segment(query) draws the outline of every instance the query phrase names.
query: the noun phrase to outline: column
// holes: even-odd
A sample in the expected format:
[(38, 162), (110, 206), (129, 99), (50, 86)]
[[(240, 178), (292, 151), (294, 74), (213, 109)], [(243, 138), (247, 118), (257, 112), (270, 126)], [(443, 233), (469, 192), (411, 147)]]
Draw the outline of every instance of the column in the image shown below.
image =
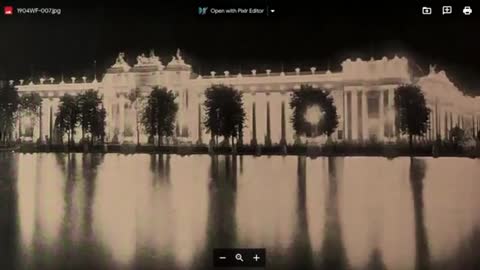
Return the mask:
[(477, 115), (476, 118), (476, 131), (475, 135), (476, 137), (478, 132), (479, 134), (480, 130), (480, 115)]
[(201, 105), (199, 102), (198, 107), (197, 124), (197, 144), (202, 144), (202, 125), (201, 116), (202, 114)]
[(445, 122), (444, 129), (444, 138), (447, 139), (449, 138), (448, 126), (449, 122), (448, 120), (449, 116), (447, 111), (444, 111)]
[(380, 128), (379, 129), (379, 133), (380, 133), (378, 137), (380, 141), (384, 141), (385, 137), (385, 117), (384, 98), (384, 90), (380, 90), (379, 93), (379, 124)]
[(54, 119), (53, 110), (53, 106), (50, 101), (49, 108), (49, 143), (51, 143), (53, 142), (53, 138), (54, 122), (53, 117)]
[(251, 118), (252, 123), (252, 127), (251, 144), (252, 146), (256, 146), (257, 144), (257, 139), (256, 122), (256, 103), (254, 99), (255, 96), (252, 92), (253, 97), (252, 104), (252, 120)]
[(440, 133), (440, 112), (438, 110), (438, 101), (439, 100), (435, 99), (435, 141), (437, 138), (441, 138)]
[(339, 134), (340, 130), (343, 134), (343, 138), (345, 136), (344, 133), (344, 127), (343, 122), (344, 124), (343, 101), (343, 91), (341, 92), (337, 89), (332, 89), (329, 94), (333, 99), (333, 102), (337, 109), (338, 121), (339, 123), (337, 129), (332, 133), (331, 138), (334, 142), (339, 140)]
[(349, 92), (344, 90), (343, 92), (344, 94), (344, 135), (344, 140), (350, 140), (351, 138), (349, 132), (350, 128), (349, 123), (350, 119), (349, 118), (349, 111), (352, 110), (348, 107), (350, 106), (349, 101)]
[(439, 110), (439, 131), (441, 139), (445, 139), (445, 133), (446, 125), (445, 127), (446, 121), (446, 114), (443, 107), (440, 107)]
[(391, 134), (394, 139), (396, 135), (397, 137), (396, 130), (396, 114), (394, 101), (395, 91), (394, 89), (389, 89), (388, 92), (388, 99), (390, 115), (389, 115), (391, 123)]
[(263, 145), (266, 143), (265, 140), (267, 136), (266, 135), (267, 130), (266, 129), (266, 122), (263, 122), (266, 120), (267, 110), (267, 102), (266, 95), (263, 93), (257, 93), (255, 96), (255, 104), (256, 116), (259, 116), (259, 121), (261, 122), (256, 121), (257, 125), (256, 126), (256, 133), (257, 137), (256, 138), (258, 143)]
[(458, 116), (457, 116), (452, 112), (450, 110), (449, 115), (449, 131), (453, 129), (458, 123)]
[(480, 117), (474, 115), (475, 123), (475, 132), (474, 136), (477, 136), (477, 134), (480, 129), (480, 119), (479, 119)]
[(438, 113), (438, 109), (436, 104), (434, 108), (434, 113), (433, 132), (434, 140), (436, 140), (439, 136), (439, 130)]
[(41, 104), (39, 108), (39, 136), (36, 138), (34, 139), (36, 140), (38, 139), (40, 143), (42, 143), (44, 142), (43, 135), (44, 134), (43, 131), (44, 126), (43, 123), (44, 118), (43, 115), (44, 111), (43, 108), (44, 106), (43, 97), (42, 100)]
[(40, 142), (44, 143), (45, 141), (45, 136), (49, 135), (48, 134), (48, 128), (49, 110), (48, 99), (43, 97), (42, 98), (41, 109), (40, 114), (41, 112), (40, 121)]
[(118, 102), (119, 108), (119, 141), (120, 143), (123, 142), (125, 127), (125, 99), (122, 94), (122, 97), (121, 95)]
[(282, 114), (281, 110), (281, 106), (283, 97), (280, 93), (275, 92), (270, 94), (270, 120), (271, 132), (270, 130), (271, 142), (273, 144), (279, 144), (281, 140), (282, 127), (281, 126), (281, 114)]
[(176, 91), (177, 96), (178, 94), (177, 106), (178, 104), (178, 109), (176, 117), (175, 129), (174, 132), (175, 136), (181, 136), (182, 132), (182, 128), (184, 123), (184, 104), (184, 92), (179, 90), (180, 91)]
[[(285, 118), (285, 103), (283, 99), (281, 102), (281, 135), (280, 144), (282, 145), (286, 145), (286, 135)], [(283, 98), (283, 93), (282, 96)]]
[(56, 113), (57, 115), (59, 104), (59, 100), (58, 98), (54, 98), (50, 100), (51, 119), (50, 117), (51, 125), (51, 141), (55, 143), (59, 143), (63, 142), (63, 137), (59, 138), (60, 137), (56, 136), (55, 127)]
[(351, 122), (351, 126), (352, 140), (357, 141), (355, 140), (359, 140), (360, 136), (359, 131), (358, 133), (359, 127), (359, 119), (360, 113), (359, 115), (358, 100), (358, 91), (351, 91), (351, 118), (349, 121)]
[(430, 139), (431, 141), (435, 140), (435, 125), (434, 127), (435, 121), (434, 123), (435, 114), (432, 107), (430, 110), (430, 124), (428, 128), (429, 128), (430, 132)]
[(266, 100), (266, 126), (265, 145), (267, 146), (271, 146), (271, 130), (270, 111), (270, 102), (269, 97), (270, 99), (270, 95), (268, 92), (266, 95), (267, 102)]
[(363, 133), (362, 137), (364, 141), (367, 141), (369, 137), (368, 135), (368, 131), (369, 121), (368, 117), (367, 90), (363, 89), (365, 90), (362, 90), (362, 131)]
[[(33, 117), (32, 125), (33, 127), (32, 142), (35, 142), (35, 144), (40, 137), (41, 135), (41, 123), (42, 117), (40, 116), (38, 117)], [(40, 115), (41, 111), (41, 105), (38, 109), (38, 112)]]
[(476, 127), (475, 116), (476, 115), (472, 114), (472, 130), (473, 134), (472, 134), (475, 138), (476, 132)]

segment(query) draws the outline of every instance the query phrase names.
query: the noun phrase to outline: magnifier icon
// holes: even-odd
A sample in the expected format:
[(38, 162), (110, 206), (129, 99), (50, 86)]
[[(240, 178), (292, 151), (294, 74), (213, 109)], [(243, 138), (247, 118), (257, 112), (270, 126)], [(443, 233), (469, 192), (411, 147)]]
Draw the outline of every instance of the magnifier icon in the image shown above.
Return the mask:
[(241, 254), (237, 253), (235, 256), (235, 258), (237, 261), (241, 261), (244, 262)]

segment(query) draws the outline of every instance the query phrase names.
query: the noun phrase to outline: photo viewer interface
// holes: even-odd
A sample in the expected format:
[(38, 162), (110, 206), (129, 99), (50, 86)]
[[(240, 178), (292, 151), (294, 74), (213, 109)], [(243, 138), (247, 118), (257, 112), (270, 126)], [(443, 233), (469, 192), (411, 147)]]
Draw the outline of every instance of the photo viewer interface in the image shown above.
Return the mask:
[(451, 1), (413, 0), (392, 3), (332, 1), (222, 1), (84, 2), (0, 1), (0, 267), (7, 270), (80, 269), (370, 269), (480, 269), (480, 49), (478, 6), (474, 1)]

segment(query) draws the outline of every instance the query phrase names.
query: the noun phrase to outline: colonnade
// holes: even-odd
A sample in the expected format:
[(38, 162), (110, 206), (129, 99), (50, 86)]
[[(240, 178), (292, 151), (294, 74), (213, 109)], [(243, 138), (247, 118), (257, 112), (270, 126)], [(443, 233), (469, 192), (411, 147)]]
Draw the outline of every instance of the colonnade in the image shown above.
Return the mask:
[[(337, 130), (331, 137), (335, 140), (358, 141), (367, 141), (373, 138), (380, 141), (394, 141), (401, 137), (396, 120), (394, 105), (394, 86), (388, 86), (372, 89), (368, 89), (364, 87), (346, 87), (342, 91), (332, 92), (339, 117), (339, 124)], [(289, 105), (290, 99), (290, 92), (282, 91), (243, 91), (243, 100), (246, 117), (245, 126), (243, 130), (243, 143), (250, 144), (271, 145), (283, 143), (293, 144), (295, 140), (295, 134), (291, 122), (292, 110)], [(177, 101), (179, 105), (178, 122), (180, 133), (174, 135), (192, 143), (208, 143), (210, 136), (202, 125), (206, 115), (203, 108), (204, 95), (195, 91), (187, 90), (177, 91)], [(460, 113), (449, 103), (436, 101), (426, 103), (430, 110), (430, 124), (425, 139), (432, 140), (437, 138), (448, 139), (451, 130), (456, 126), (476, 135), (480, 127), (480, 115), (476, 114), (469, 115)], [(127, 141), (136, 142), (136, 136), (135, 110), (125, 94), (104, 98), (104, 106), (107, 112), (106, 127), (106, 140), (122, 142)], [(56, 114), (58, 110), (59, 97), (43, 97), (41, 109), (41, 114), (34, 128), (33, 138), (44, 140), (51, 138), (55, 139), (54, 128)], [(26, 139), (25, 132), (29, 121), (25, 117), (18, 119), (14, 137), (19, 138), (22, 129), (22, 139)], [(148, 137), (141, 129), (140, 142), (146, 142)], [(77, 141), (82, 135), (79, 127), (75, 137)], [(126, 129), (131, 131), (126, 134)]]

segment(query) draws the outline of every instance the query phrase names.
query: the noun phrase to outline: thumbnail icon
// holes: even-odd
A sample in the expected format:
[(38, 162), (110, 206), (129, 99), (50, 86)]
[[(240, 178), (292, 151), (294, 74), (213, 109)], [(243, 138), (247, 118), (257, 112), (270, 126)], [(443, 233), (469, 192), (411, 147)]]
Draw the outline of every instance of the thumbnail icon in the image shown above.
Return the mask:
[(463, 10), (463, 13), (466, 15), (470, 15), (472, 12), (472, 8), (469, 6), (465, 6)]
[(422, 14), (425, 15), (431, 15), (432, 13), (432, 8), (430, 7), (422, 7)]
[(442, 9), (442, 15), (452, 14), (452, 6), (443, 6)]
[(13, 13), (13, 7), (11, 6), (5, 6), (4, 9), (4, 14), (7, 15), (12, 15)]
[(207, 11), (208, 7), (199, 7), (198, 10), (198, 14), (201, 15), (205, 15)]

